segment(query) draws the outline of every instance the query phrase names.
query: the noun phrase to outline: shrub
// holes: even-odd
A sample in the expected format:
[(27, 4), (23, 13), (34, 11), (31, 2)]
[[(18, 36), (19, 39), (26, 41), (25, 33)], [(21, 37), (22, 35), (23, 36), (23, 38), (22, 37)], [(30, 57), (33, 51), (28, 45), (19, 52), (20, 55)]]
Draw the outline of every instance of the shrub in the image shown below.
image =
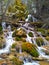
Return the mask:
[(22, 44), (22, 50), (25, 51), (34, 57), (38, 57), (39, 55), (37, 49), (36, 51), (36, 46), (27, 42), (26, 42)]

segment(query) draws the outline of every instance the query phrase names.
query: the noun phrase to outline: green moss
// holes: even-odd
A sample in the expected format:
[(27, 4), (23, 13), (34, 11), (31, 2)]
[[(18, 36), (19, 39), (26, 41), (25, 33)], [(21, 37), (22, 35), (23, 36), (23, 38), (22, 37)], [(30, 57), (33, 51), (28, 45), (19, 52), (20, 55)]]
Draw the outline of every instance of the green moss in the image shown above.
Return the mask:
[(49, 37), (46, 37), (46, 40), (49, 41)]
[(15, 30), (15, 31), (12, 35), (12, 37), (16, 37), (17, 30)]
[(27, 34), (31, 37), (33, 37), (33, 33), (31, 32), (30, 32)]
[(12, 44), (12, 48), (15, 48), (16, 46), (16, 44)]
[(15, 57), (12, 59), (13, 65), (24, 65), (22, 64), (24, 63), (17, 58)]
[(43, 36), (46, 36), (46, 30), (42, 28), (37, 28), (37, 31), (42, 33)]
[(38, 38), (37, 37), (36, 42), (38, 46), (44, 45), (44, 42), (42, 38)]
[(25, 51), (34, 57), (38, 57), (39, 55), (37, 49), (36, 51), (36, 46), (27, 42), (26, 42), (22, 44), (22, 50)]

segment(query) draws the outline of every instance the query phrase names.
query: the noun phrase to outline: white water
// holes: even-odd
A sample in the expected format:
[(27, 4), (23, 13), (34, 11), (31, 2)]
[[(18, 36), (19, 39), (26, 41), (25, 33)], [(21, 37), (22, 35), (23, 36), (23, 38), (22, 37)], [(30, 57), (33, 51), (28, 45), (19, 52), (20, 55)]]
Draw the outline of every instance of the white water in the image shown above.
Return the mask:
[[(0, 54), (5, 53), (7, 53), (11, 51), (9, 50), (14, 41), (13, 42), (12, 33), (10, 25), (7, 29), (8, 29), (8, 32), (6, 33), (5, 31), (5, 36), (4, 36), (6, 40), (6, 47), (2, 49), (0, 49)], [(49, 56), (45, 55), (45, 54), (42, 50), (43, 48), (42, 47), (38, 47), (38, 51), (40, 55), (40, 57), (42, 57), (48, 59), (49, 59)], [(40, 64), (34, 61), (32, 62), (25, 62), (24, 65), (38, 65)], [(31, 39), (32, 38), (28, 36), (28, 35), (27, 33), (27, 41), (31, 43), (32, 43)], [(3, 32), (6, 28), (6, 25), (4, 21), (2, 24), (3, 30)], [(33, 35), (34, 35), (34, 40), (33, 40), (36, 45), (35, 37), (36, 38), (35, 32)], [(20, 54), (22, 51), (22, 49), (20, 49)], [(32, 32), (34, 32), (33, 30)], [(8, 33), (8, 35), (6, 34)]]
[(36, 62), (31, 62), (33, 63), (29, 62), (26, 62), (28, 63), (24, 63), (24, 65), (40, 65), (40, 64)]
[[(34, 37), (33, 37), (33, 42), (34, 42), (34, 44), (37, 46), (38, 49), (37, 50), (39, 52), (39, 57), (42, 57), (49, 60), (49, 55), (45, 55), (45, 52), (42, 51), (42, 50), (46, 50), (45, 48), (42, 47), (38, 47), (36, 43), (36, 38), (38, 38), (36, 37), (36, 33), (34, 31), (30, 31), (28, 26), (28, 30), (25, 29), (27, 31), (27, 33), (29, 32), (32, 32)], [(26, 38), (26, 41), (30, 42), (30, 43), (32, 43), (31, 37), (29, 37), (29, 35), (27, 34), (27, 38)], [(46, 39), (41, 36), (41, 34), (40, 35), (41, 37), (42, 37), (43, 40), (44, 41), (44, 43), (47, 42), (48, 45), (48, 41), (44, 39)], [(24, 29), (24, 28), (23, 29)]]
[(29, 37), (28, 33), (27, 36), (26, 41), (32, 43), (31, 38), (32, 37)]
[[(6, 47), (2, 49), (0, 49), (0, 54), (5, 53), (9, 53), (11, 51), (9, 50), (14, 41), (13, 41), (11, 28), (9, 27), (7, 28), (9, 28), (8, 32), (5, 32), (3, 33), (5, 34), (4, 37), (6, 41)], [(6, 23), (4, 22), (2, 22), (3, 32), (6, 28)], [(8, 36), (7, 34), (8, 33)]]
[(30, 20), (31, 22), (37, 22), (37, 19), (30, 14), (29, 14), (27, 19), (24, 21), (29, 22), (29, 19), (32, 17), (32, 19), (33, 21)]

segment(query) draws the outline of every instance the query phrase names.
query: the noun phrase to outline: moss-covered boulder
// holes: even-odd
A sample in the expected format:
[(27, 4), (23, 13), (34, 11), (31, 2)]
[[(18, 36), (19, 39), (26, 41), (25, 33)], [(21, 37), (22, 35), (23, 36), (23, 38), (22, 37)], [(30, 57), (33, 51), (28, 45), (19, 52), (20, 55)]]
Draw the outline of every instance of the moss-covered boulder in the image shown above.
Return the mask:
[(17, 58), (15, 57), (12, 59), (13, 65), (23, 65), (23, 62)]
[(41, 33), (45, 38), (46, 36), (46, 30), (42, 28), (37, 28), (37, 31), (40, 32), (41, 32)]
[(44, 45), (44, 43), (43, 39), (39, 37), (39, 38), (36, 39), (36, 42), (38, 46), (40, 46)]
[(33, 44), (31, 44), (27, 42), (26, 42), (22, 44), (22, 48), (23, 52), (25, 51), (34, 57), (38, 57), (39, 55), (37, 50), (36, 49), (37, 47)]
[(12, 47), (10, 48), (15, 48), (16, 47), (16, 43), (12, 44)]
[(33, 37), (33, 33), (31, 32), (30, 32), (27, 34), (31, 37)]
[(13, 35), (11, 36), (16, 37), (17, 36), (22, 37), (26, 37), (26, 33), (25, 30), (21, 29), (17, 30), (13, 33)]
[(49, 41), (49, 37), (46, 37), (46, 40)]

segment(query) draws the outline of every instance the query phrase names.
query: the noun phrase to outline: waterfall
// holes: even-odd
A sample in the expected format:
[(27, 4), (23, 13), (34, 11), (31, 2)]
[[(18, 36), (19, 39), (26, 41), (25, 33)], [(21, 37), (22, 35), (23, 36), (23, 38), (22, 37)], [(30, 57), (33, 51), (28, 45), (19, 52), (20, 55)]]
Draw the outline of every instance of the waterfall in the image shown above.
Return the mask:
[[(0, 49), (0, 54), (5, 53), (9, 53), (11, 51), (9, 50), (11, 46), (14, 42), (13, 37), (12, 39), (12, 35), (11, 26), (7, 27), (9, 28), (7, 29), (6, 24), (5, 22), (2, 22), (3, 32), (5, 35), (4, 36), (4, 37), (6, 40), (5, 44), (6, 42), (6, 47), (2, 49)], [(4, 31), (5, 29), (6, 31), (6, 29), (9, 31), (5, 32)]]

